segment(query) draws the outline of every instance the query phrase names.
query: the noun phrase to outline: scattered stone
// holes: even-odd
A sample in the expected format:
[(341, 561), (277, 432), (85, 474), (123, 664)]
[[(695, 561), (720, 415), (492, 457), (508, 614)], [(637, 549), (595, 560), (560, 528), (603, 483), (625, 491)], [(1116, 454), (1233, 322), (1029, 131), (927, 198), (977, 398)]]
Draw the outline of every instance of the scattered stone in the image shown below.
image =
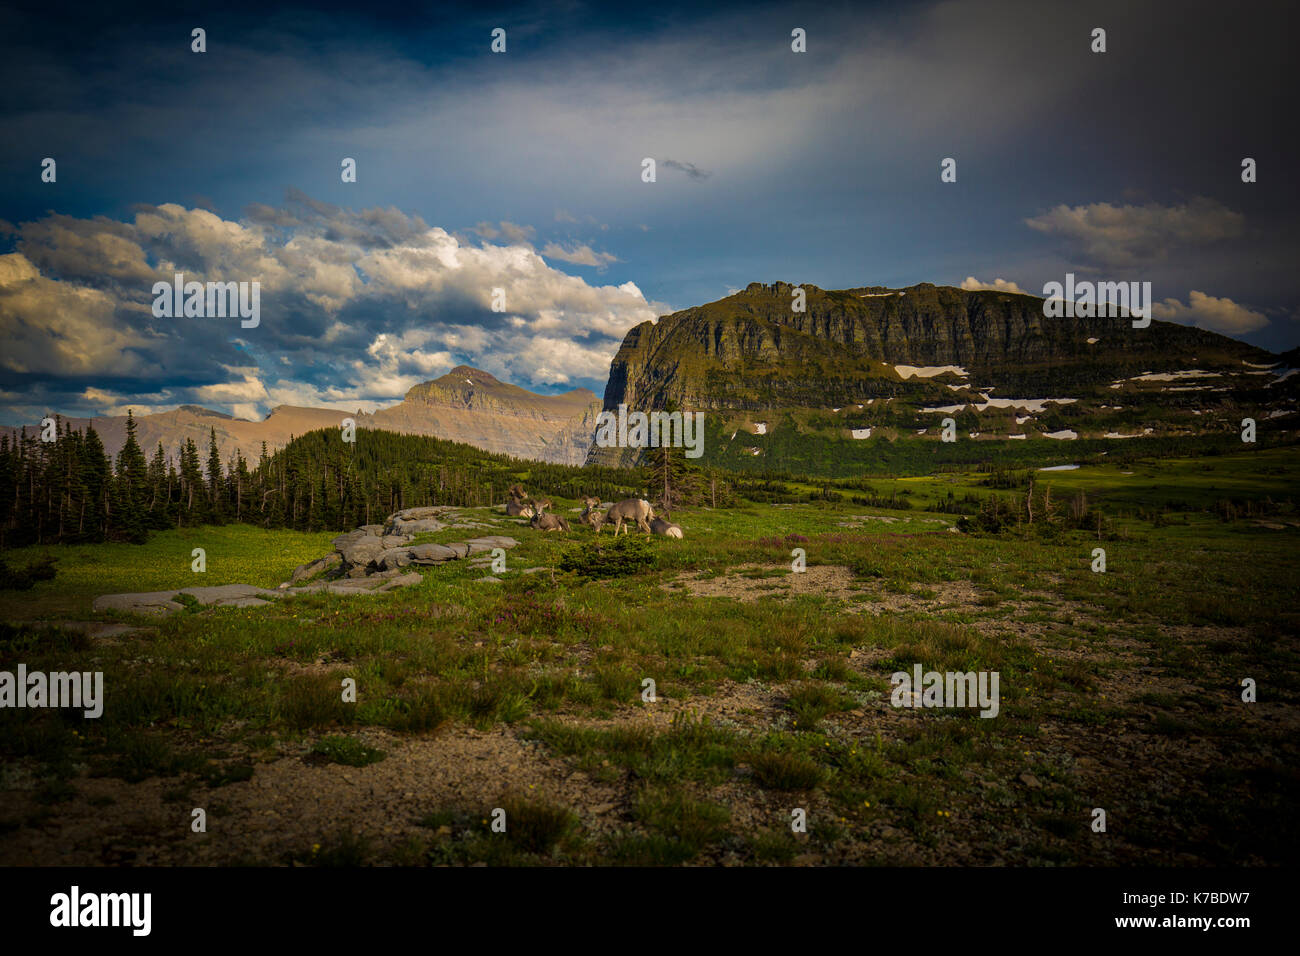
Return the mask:
[(518, 541), (510, 537), (504, 536), (487, 536), (472, 539), (467, 542), (472, 548), (477, 547), (487, 550), (498, 548), (508, 549), (518, 546)]
[(178, 595), (185, 594), (204, 606), (251, 606), (243, 602), (250, 598), (270, 599), (279, 596), (280, 592), (242, 584), (234, 584), (211, 587), (196, 587), (170, 591), (130, 593), (103, 595), (96, 598), (92, 605), (95, 611), (113, 610), (152, 616), (164, 616), (183, 610), (184, 605), (175, 599)]
[(451, 548), (443, 545), (433, 544), (424, 544), (410, 548), (410, 554), (414, 563), (419, 564), (434, 564), (457, 558), (459, 554)]
[(96, 612), (113, 610), (150, 616), (165, 616), (183, 610), (183, 605), (173, 600), (177, 592), (173, 591), (130, 593), (103, 595), (94, 599), (92, 606)]
[(368, 535), (361, 528), (336, 537), (332, 541), (332, 546), (339, 551), (349, 542), (357, 540)]
[(221, 606), (243, 608), (262, 606), (269, 604), (271, 601), (256, 597), (244, 597), (222, 602)]
[(345, 542), (343, 546), (338, 549), (344, 561), (351, 565), (359, 565), (364, 566), (373, 562), (385, 549), (382, 539), (371, 534), (363, 537)]
[(1019, 775), (1019, 781), (1032, 790), (1041, 788), (1041, 782), (1032, 774), (1026, 772)]
[(291, 577), (291, 583), (297, 583), (308, 580), (339, 566), (343, 559), (340, 552), (336, 551), (315, 561), (298, 566), (294, 571)]
[[(517, 546), (518, 542), (512, 537), (492, 535), (446, 544), (409, 545), (416, 533), (442, 530), (445, 526), (441, 518), (459, 519), (455, 511), (442, 505), (407, 509), (390, 516), (384, 524), (369, 524), (333, 538), (334, 552), (295, 568), (289, 580), (273, 590), (238, 584), (167, 591), (104, 595), (94, 599), (95, 611), (116, 611), (161, 617), (183, 611), (186, 604), (176, 598), (184, 593), (204, 606), (259, 607), (278, 597), (313, 593), (354, 594), (383, 592), (420, 583), (422, 576), (414, 571), (403, 571), (411, 565), (432, 565)], [(494, 526), (477, 522), (463, 522), (464, 527), (490, 528)], [(491, 560), (472, 562), (477, 569), (489, 567)], [(501, 583), (501, 579), (489, 576), (480, 580)], [(135, 629), (116, 624), (125, 633)]]
[(428, 506), (406, 509), (398, 512), (388, 518), (383, 528), (384, 534), (413, 536), (414, 534), (440, 531), (446, 526), (438, 518), (448, 515), (448, 508), (441, 506)]
[(446, 526), (436, 519), (423, 519), (414, 521), (397, 521), (389, 525), (386, 531), (390, 534), (399, 534), (411, 536), (421, 533), (428, 533), (440, 531)]
[(379, 591), (388, 591), (403, 587), (415, 585), (421, 583), (423, 579), (422, 575), (416, 572), (411, 572), (392, 577), (378, 588)]
[(412, 563), (411, 549), (406, 547), (394, 547), (381, 553), (373, 562), (386, 570), (398, 569), (403, 568)]
[(422, 506), (402, 510), (389, 517), (389, 523), (395, 519), (414, 520), (430, 518), (446, 514), (450, 509), (446, 506)]
[(480, 583), (495, 583), (499, 584), (504, 583), (500, 578), (493, 576), (486, 576), (476, 580)]

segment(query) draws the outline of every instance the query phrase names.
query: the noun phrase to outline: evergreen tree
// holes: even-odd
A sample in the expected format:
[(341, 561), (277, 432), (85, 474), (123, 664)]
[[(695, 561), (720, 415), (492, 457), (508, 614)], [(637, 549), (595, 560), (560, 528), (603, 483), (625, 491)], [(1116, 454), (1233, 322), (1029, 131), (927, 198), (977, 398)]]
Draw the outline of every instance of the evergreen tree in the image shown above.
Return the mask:
[(147, 536), (147, 518), (148, 466), (137, 439), (137, 428), (132, 411), (128, 409), (127, 432), (126, 441), (118, 457), (116, 475), (117, 492), (114, 524), (120, 534), (127, 540), (141, 543)]
[(224, 520), (225, 512), (223, 486), (222, 469), (214, 427), (210, 431), (209, 449), (207, 463), (207, 495), (208, 499), (207, 520), (216, 523), (220, 523)]
[(206, 495), (197, 447), (192, 438), (187, 437), (182, 447), (179, 478), (181, 499), (179, 512), (181, 520), (194, 524), (199, 523), (207, 509)]
[(702, 482), (700, 474), (687, 463), (683, 449), (666, 445), (651, 451), (651, 461), (647, 485), (647, 497), (667, 519), (674, 509), (685, 504), (700, 503)]
[(148, 468), (149, 501), (147, 507), (149, 528), (154, 529), (161, 529), (169, 527), (171, 523), (167, 468), (167, 461), (163, 445), (159, 442)]
[(82, 479), (85, 490), (85, 507), (80, 525), (82, 534), (89, 540), (97, 542), (107, 540), (110, 532), (110, 498), (113, 478), (109, 457), (99, 436), (92, 425), (88, 424), (82, 444)]

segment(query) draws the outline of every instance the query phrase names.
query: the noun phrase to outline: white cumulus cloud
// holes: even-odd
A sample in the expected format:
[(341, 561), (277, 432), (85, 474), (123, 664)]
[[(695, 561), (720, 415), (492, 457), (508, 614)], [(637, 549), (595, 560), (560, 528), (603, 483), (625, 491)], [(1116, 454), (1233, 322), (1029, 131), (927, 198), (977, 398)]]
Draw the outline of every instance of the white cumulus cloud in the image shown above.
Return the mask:
[(969, 291), (989, 290), (1023, 294), (1023, 290), (1015, 282), (996, 277), (992, 283), (984, 282), (968, 275), (961, 284), (961, 289)]
[(1153, 305), (1152, 314), (1155, 318), (1201, 328), (1226, 334), (1235, 335), (1255, 331), (1267, 325), (1269, 320), (1263, 313), (1248, 308), (1225, 297), (1214, 297), (1193, 289), (1186, 303), (1174, 298), (1167, 298)]

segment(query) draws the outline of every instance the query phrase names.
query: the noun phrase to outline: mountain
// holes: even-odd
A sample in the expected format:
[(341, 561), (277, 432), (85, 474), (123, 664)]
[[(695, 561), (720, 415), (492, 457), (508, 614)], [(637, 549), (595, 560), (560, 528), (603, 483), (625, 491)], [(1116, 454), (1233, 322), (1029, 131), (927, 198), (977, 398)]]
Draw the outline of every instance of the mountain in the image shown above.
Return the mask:
[[(1242, 409), (1258, 409), (1260, 418), (1294, 409), (1297, 379), (1285, 375), (1288, 360), (1218, 333), (1156, 320), (1137, 330), (1129, 318), (1047, 318), (1039, 297), (996, 291), (970, 291), (925, 283), (905, 288), (867, 287), (830, 292), (805, 284), (805, 312), (792, 310), (794, 285), (755, 283), (729, 297), (640, 324), (629, 331), (613, 361), (603, 403), (605, 408), (704, 410), (729, 449), (706, 449), (706, 461), (734, 463), (767, 455), (780, 428), (847, 442), (903, 437), (937, 438), (943, 417), (956, 417), (964, 438), (1095, 438), (1194, 433), (1227, 428)], [(588, 462), (627, 465), (641, 458), (636, 450), (592, 448)]]
[[(367, 427), (409, 434), (433, 436), (520, 458), (563, 464), (581, 464), (585, 460), (600, 406), (596, 395), (583, 388), (554, 396), (539, 395), (502, 382), (484, 371), (461, 365), (439, 379), (411, 387), (401, 403), (372, 413), (349, 413), (330, 409), (277, 406), (261, 421), (244, 420), (190, 404), (165, 412), (136, 416), (138, 439), (147, 457), (160, 444), (173, 457), (186, 438), (193, 438), (205, 456), (211, 429), (215, 429), (222, 461), (230, 460), (236, 448), (254, 465), (265, 441), (269, 452), (285, 446), (292, 438), (320, 428), (337, 428), (345, 417), (355, 418), (360, 442)], [(113, 457), (126, 441), (126, 416), (64, 419), (75, 428), (93, 425)], [(17, 434), (17, 428), (0, 427), (0, 433)], [(28, 434), (39, 434), (39, 425), (28, 426)]]
[(403, 433), (429, 435), (469, 444), (489, 451), (526, 459), (565, 464), (583, 464), (595, 429), (595, 420), (600, 408), (596, 395), (584, 388), (553, 396), (541, 395), (500, 381), (486, 372), (461, 365), (439, 379), (412, 387), (399, 405), (357, 417), (358, 427), (380, 428)]

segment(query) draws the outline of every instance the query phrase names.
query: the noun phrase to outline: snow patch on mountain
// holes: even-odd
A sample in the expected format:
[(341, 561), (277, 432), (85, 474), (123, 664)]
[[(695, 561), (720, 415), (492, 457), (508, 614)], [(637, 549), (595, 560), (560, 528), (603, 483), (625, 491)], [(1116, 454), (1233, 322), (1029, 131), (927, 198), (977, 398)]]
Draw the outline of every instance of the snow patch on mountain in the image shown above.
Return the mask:
[(962, 367), (953, 365), (922, 367), (918, 367), (907, 365), (895, 365), (895, 370), (899, 376), (905, 379), (910, 377), (929, 378), (946, 373), (952, 373), (964, 378), (969, 377), (969, 373)]

